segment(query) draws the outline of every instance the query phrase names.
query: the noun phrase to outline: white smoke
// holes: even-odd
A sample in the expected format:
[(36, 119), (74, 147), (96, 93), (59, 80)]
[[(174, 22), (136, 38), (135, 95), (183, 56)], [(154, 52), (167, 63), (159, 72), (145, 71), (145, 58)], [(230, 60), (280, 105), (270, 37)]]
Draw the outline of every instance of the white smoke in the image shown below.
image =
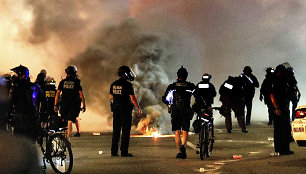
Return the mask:
[[(101, 115), (109, 115), (109, 120), (111, 120), (111, 115), (109, 112), (109, 96), (110, 84), (114, 81), (119, 78), (117, 72), (118, 68), (123, 65), (127, 65), (134, 69), (136, 77), (134, 84), (135, 92), (141, 107), (143, 108), (144, 116), (140, 121), (145, 121), (147, 126), (151, 125), (159, 129), (160, 121), (168, 120), (161, 117), (170, 117), (163, 114), (165, 109), (161, 101), (163, 93), (169, 83), (168, 76), (164, 70), (159, 64), (163, 64), (167, 60), (171, 60), (171, 56), (168, 52), (168, 48), (170, 43), (154, 35), (146, 34), (134, 19), (128, 19), (120, 24), (101, 28), (94, 42), (82, 53), (71, 59), (70, 63), (76, 65), (80, 70), (80, 74), (83, 78), (84, 90), (88, 97), (89, 104)], [(133, 125), (137, 126), (140, 119), (135, 117), (137, 113), (133, 114)]]

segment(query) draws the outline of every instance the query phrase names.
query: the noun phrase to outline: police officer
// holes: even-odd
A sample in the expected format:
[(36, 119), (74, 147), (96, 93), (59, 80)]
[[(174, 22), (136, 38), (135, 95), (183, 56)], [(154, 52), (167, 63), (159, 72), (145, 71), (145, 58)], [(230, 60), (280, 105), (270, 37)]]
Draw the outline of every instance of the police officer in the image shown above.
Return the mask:
[(290, 101), (292, 104), (292, 110), (291, 108), (292, 115), (291, 119), (293, 122), (294, 118), (295, 120), (296, 114), (295, 110), (298, 104), (299, 100), (301, 96), (301, 94), (299, 90), (297, 81), (295, 77), (295, 72), (294, 70), (291, 66), (287, 68), (287, 75), (289, 88), (290, 94), (289, 93)]
[[(192, 118), (193, 114), (192, 110), (190, 106), (190, 101), (195, 89), (195, 85), (192, 83), (186, 81), (188, 74), (187, 70), (182, 66), (177, 72), (177, 77), (178, 77), (177, 81), (173, 83), (168, 86), (162, 99), (163, 102), (168, 105), (171, 105), (171, 115), (172, 131), (175, 131), (175, 141), (177, 149), (177, 154), (176, 158), (180, 158), (184, 159), (187, 157), (186, 150), (186, 145), (188, 137), (188, 133), (190, 126), (190, 121)], [(173, 98), (170, 101), (169, 98)], [(182, 133), (182, 139), (180, 138)], [(169, 96), (172, 95), (174, 96)]]
[(128, 152), (131, 126), (132, 120), (132, 116), (133, 104), (138, 110), (138, 116), (140, 117), (142, 112), (140, 107), (135, 96), (133, 87), (130, 81), (134, 81), (135, 77), (136, 77), (133, 71), (127, 66), (121, 66), (118, 70), (118, 74), (120, 78), (112, 83), (110, 87), (110, 95), (111, 109), (113, 113), (113, 132), (112, 139), (111, 156), (119, 156), (118, 151), (118, 145), (120, 137), (120, 133), (122, 129), (121, 144), (120, 149), (122, 157), (133, 157), (133, 155)]
[(243, 133), (248, 133), (244, 120), (244, 106), (243, 85), (242, 78), (240, 77), (233, 77), (229, 76), (227, 80), (222, 84), (219, 90), (220, 97), (220, 101), (222, 102), (221, 110), (220, 114), (224, 116), (225, 117), (225, 121), (227, 132), (230, 133), (232, 132), (232, 126), (231, 111), (233, 110), (237, 119), (239, 125)]
[(290, 118), (289, 101), (289, 96), (290, 94), (287, 76), (287, 70), (285, 66), (281, 64), (276, 67), (274, 76), (271, 88), (270, 96), (275, 110), (274, 123), (274, 144), (275, 152), (280, 154), (281, 155), (289, 155), (293, 153), (294, 152), (290, 150), (291, 132)]
[(261, 85), (260, 92), (260, 100), (261, 102), (264, 98), (264, 103), (267, 105), (269, 117), (268, 116), (269, 122), (268, 120), (268, 125), (272, 125), (273, 123), (274, 118), (273, 118), (275, 110), (270, 97), (270, 91), (271, 89), (273, 76), (274, 70), (272, 67), (270, 67), (266, 69), (266, 73), (265, 78)]
[[(201, 109), (208, 109), (208, 111), (212, 111), (211, 108), (211, 107), (214, 102), (214, 98), (216, 95), (216, 91), (214, 86), (211, 82), (210, 84), (211, 75), (207, 73), (204, 73), (202, 77), (202, 81), (197, 84), (196, 87), (194, 94), (195, 99), (195, 103), (192, 107), (193, 111), (199, 114), (201, 113)], [(199, 133), (201, 128), (201, 124), (202, 122), (198, 119), (196, 119), (193, 123), (194, 131), (195, 133)], [(201, 117), (196, 117), (199, 118)]]
[(197, 84), (195, 89), (195, 93), (196, 103), (201, 103), (202, 106), (211, 107), (214, 102), (214, 97), (216, 96), (216, 92), (215, 87), (211, 82), (210, 84), (211, 75), (207, 73), (204, 73), (202, 77), (202, 81)]
[(245, 105), (247, 110), (246, 119), (246, 125), (250, 125), (251, 116), (252, 108), (252, 103), (255, 92), (255, 88), (258, 88), (259, 86), (259, 84), (257, 78), (252, 74), (252, 70), (250, 66), (245, 66), (242, 75), (241, 73), (242, 80), (243, 78), (244, 88), (244, 97)]
[(46, 70), (42, 69), (40, 73), (38, 74), (36, 79), (35, 82), (36, 83), (40, 86), (41, 90), (44, 91), (45, 84), (44, 80), (46, 76), (47, 73)]
[(46, 76), (44, 80), (45, 83), (44, 92), (46, 100), (45, 111), (47, 114), (48, 115), (57, 115), (57, 112), (54, 111), (54, 105), (56, 93), (57, 91), (56, 86), (56, 82), (53, 77), (49, 76)]
[(76, 66), (72, 65), (69, 65), (65, 70), (66, 74), (67, 74), (66, 78), (62, 80), (59, 84), (58, 89), (56, 93), (54, 104), (54, 109), (56, 113), (58, 111), (60, 94), (61, 94), (60, 111), (61, 115), (68, 123), (67, 138), (70, 138), (72, 129), (72, 123), (75, 123), (77, 128), (77, 133), (79, 133), (80, 135), (79, 128), (79, 123), (77, 119), (77, 116), (78, 118), (80, 112), (81, 104), (82, 102), (82, 112), (85, 112), (86, 110), (85, 98), (83, 92), (80, 79), (78, 79)]
[(34, 142), (38, 132), (37, 127), (38, 129), (38, 124), (37, 103), (42, 92), (38, 86), (30, 82), (29, 71), (27, 67), (21, 65), (12, 69), (17, 75), (13, 83), (13, 85), (10, 91), (11, 106), (15, 109), (14, 128), (14, 132), (15, 134), (27, 136), (29, 138)]
[[(53, 77), (49, 76), (46, 76), (44, 80), (43, 88), (42, 88), (43, 90), (45, 101), (42, 105), (41, 114), (41, 124), (43, 128), (44, 124), (45, 123), (46, 123), (49, 116), (53, 117), (54, 119), (54, 116), (58, 116), (58, 114), (54, 109), (55, 98), (57, 90), (55, 85), (56, 83)], [(59, 126), (58, 124), (57, 126)]]

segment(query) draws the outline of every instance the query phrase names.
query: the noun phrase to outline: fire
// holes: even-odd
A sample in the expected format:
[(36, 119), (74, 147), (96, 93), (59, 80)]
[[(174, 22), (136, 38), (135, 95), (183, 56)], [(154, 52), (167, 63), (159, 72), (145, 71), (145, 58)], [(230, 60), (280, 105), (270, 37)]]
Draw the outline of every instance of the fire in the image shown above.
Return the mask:
[(136, 130), (142, 133), (142, 137), (152, 137), (156, 138), (161, 136), (161, 134), (159, 130), (155, 128), (151, 128), (150, 125), (150, 124), (152, 120), (151, 121), (151, 117), (149, 114), (146, 118), (141, 120), (138, 124), (138, 126)]
[[(149, 114), (146, 116), (147, 117), (140, 120), (137, 126), (136, 131), (140, 132), (143, 135), (131, 135), (131, 137), (153, 137), (155, 139), (162, 137), (174, 137), (174, 134), (166, 135), (164, 135), (162, 134), (160, 129), (157, 128), (155, 128), (159, 126), (152, 124), (152, 115)], [(157, 111), (155, 112), (152, 112), (154, 116), (154, 113), (157, 114), (161, 114)]]
[(157, 138), (161, 136), (161, 134), (157, 129), (146, 127), (145, 132), (144, 131), (143, 136), (152, 137)]
[(155, 139), (160, 138), (170, 137), (174, 137), (175, 136), (174, 134), (164, 135), (157, 129), (155, 128), (151, 128), (147, 126), (142, 128), (143, 131), (139, 131), (143, 134), (141, 135), (131, 135), (131, 137), (151, 137)]

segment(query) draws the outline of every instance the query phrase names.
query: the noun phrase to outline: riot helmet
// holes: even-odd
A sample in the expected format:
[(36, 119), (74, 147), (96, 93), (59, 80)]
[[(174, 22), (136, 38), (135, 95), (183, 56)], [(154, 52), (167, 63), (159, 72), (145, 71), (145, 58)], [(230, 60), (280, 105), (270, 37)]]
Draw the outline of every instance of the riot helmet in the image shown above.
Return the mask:
[(45, 69), (43, 69), (39, 72), (44, 74), (47, 75), (47, 73)]
[(204, 73), (202, 77), (202, 80), (205, 82), (209, 82), (212, 77), (210, 74), (206, 73)]
[(287, 69), (289, 77), (290, 76), (294, 76), (295, 72), (295, 71), (292, 67), (288, 67)]
[(28, 79), (29, 77), (29, 69), (26, 67), (21, 65), (19, 66), (11, 69), (11, 70), (16, 73), (18, 77), (23, 77), (21, 76), (25, 75), (25, 79)]
[(177, 77), (182, 79), (185, 80), (187, 79), (188, 75), (188, 73), (186, 69), (185, 69), (182, 65), (180, 69), (178, 69), (177, 73)]
[(281, 64), (277, 66), (275, 70), (275, 75), (278, 76), (286, 76), (287, 69), (286, 68), (283, 64)]
[(56, 83), (56, 82), (53, 77), (49, 76), (46, 76), (44, 80), (44, 81), (46, 84), (47, 85), (53, 85), (53, 87)]
[(243, 71), (246, 75), (250, 75), (252, 72), (252, 70), (250, 66), (245, 66), (243, 70)]
[(271, 76), (274, 72), (275, 71), (273, 67), (268, 67), (266, 70), (266, 76)]
[(122, 77), (131, 81), (134, 81), (136, 76), (134, 72), (127, 66), (124, 65), (124, 66), (119, 67), (118, 72), (119, 77)]
[(77, 72), (77, 67), (74, 65), (69, 65), (65, 70), (65, 71), (67, 75), (76, 76)]
[(36, 80), (34, 81), (39, 84), (43, 84), (44, 82), (44, 80), (46, 76), (47, 75), (43, 73), (39, 73), (37, 76)]

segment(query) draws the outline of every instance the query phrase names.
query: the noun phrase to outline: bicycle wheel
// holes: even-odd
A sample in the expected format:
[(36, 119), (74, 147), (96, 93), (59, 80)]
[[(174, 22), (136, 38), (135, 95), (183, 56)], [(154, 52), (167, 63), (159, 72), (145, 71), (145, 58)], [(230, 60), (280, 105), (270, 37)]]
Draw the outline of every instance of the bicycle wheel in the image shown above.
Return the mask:
[(206, 130), (205, 139), (205, 151), (206, 157), (210, 157), (212, 153), (214, 141), (214, 128), (212, 124), (211, 124), (207, 126), (206, 125), (207, 132)]
[(206, 133), (205, 128), (206, 127), (204, 123), (201, 128), (201, 130), (199, 136), (199, 142), (200, 154), (199, 152), (201, 160), (204, 160), (205, 154), (205, 131)]
[(53, 169), (56, 173), (65, 174), (70, 173), (72, 169), (73, 165), (73, 156), (70, 144), (66, 138), (63, 135), (59, 134), (55, 133), (57, 134), (52, 135), (47, 146), (47, 158), (48, 158)]

